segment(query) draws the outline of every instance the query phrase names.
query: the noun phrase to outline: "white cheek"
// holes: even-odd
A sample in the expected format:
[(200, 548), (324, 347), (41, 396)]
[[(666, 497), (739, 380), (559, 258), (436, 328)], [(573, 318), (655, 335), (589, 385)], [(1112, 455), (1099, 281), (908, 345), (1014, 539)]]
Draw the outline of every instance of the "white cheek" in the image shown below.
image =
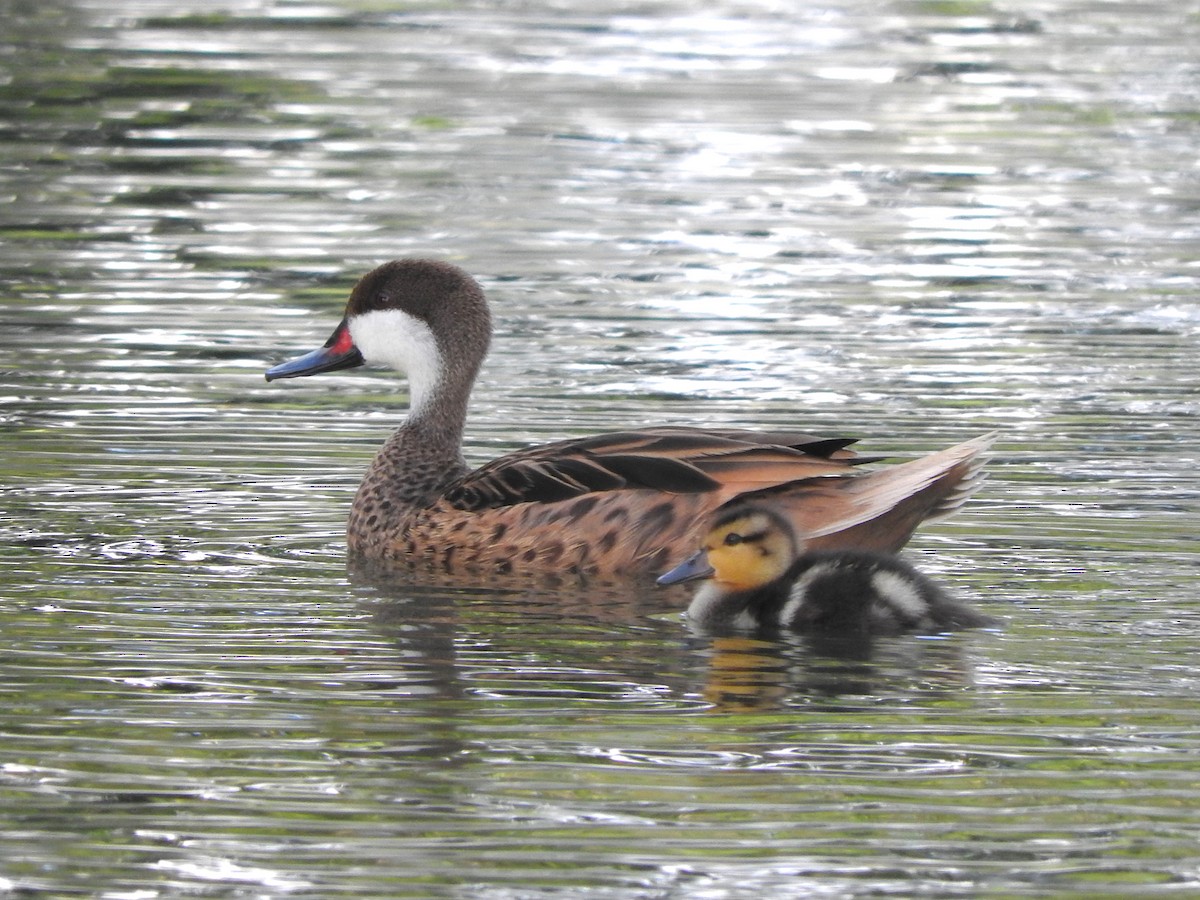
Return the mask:
[(442, 361), (433, 333), (423, 321), (400, 310), (372, 310), (354, 317), (348, 326), (355, 345), (367, 362), (392, 368), (407, 375), (410, 387), (410, 409), (415, 412), (423, 406), (441, 377)]

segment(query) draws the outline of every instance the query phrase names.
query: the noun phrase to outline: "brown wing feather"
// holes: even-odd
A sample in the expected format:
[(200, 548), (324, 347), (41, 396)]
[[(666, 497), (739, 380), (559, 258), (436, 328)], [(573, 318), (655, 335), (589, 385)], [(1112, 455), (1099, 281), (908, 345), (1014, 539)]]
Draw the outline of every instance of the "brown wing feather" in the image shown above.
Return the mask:
[(718, 492), (723, 500), (745, 490), (753, 490), (813, 476), (846, 473), (850, 465), (860, 460), (846, 448), (852, 439), (821, 439), (799, 433), (726, 431), (717, 432), (683, 428), (658, 428), (639, 431), (620, 432), (543, 445), (499, 458), (462, 477), (444, 492), (444, 499), (454, 508), (469, 512), (530, 502), (553, 503), (587, 494), (633, 488), (656, 490), (674, 494)]

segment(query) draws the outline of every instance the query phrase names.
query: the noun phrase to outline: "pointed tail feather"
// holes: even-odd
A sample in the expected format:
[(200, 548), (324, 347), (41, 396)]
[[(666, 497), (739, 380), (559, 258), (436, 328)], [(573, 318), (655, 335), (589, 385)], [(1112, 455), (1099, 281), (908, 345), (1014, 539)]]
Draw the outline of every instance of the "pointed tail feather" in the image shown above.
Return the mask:
[[(916, 460), (853, 477), (814, 477), (759, 494), (788, 517), (800, 538), (808, 549), (864, 549), (893, 553), (905, 544), (922, 521), (944, 518), (960, 508), (982, 483), (986, 454), (996, 436), (994, 432)], [(731, 504), (755, 498), (753, 494), (734, 499)]]
[(990, 460), (992, 446), (999, 435), (999, 431), (993, 431), (959, 445), (949, 450), (957, 450), (974, 447), (973, 455), (966, 460), (967, 468), (962, 477), (954, 487), (928, 515), (925, 520), (935, 522), (948, 517), (956, 512), (981, 488), (987, 477), (985, 467)]

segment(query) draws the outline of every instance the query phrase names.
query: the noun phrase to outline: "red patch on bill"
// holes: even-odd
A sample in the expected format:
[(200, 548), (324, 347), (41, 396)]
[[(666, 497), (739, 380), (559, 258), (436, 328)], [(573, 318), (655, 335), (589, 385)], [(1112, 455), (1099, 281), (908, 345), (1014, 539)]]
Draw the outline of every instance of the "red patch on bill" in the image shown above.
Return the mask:
[(339, 355), (347, 353), (354, 349), (354, 343), (348, 328), (344, 323), (335, 332), (331, 337), (330, 342), (327, 346), (330, 351)]

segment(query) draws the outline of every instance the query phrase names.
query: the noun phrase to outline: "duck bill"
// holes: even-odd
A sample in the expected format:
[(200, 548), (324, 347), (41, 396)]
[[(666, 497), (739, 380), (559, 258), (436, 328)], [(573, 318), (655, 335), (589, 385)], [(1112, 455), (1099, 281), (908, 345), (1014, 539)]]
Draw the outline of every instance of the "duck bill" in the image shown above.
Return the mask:
[(347, 322), (344, 318), (335, 331), (321, 348), (299, 357), (272, 367), (264, 374), (267, 381), (326, 373), (359, 366), (364, 364), (364, 359), (354, 343), (349, 331)]
[(702, 550), (687, 559), (671, 570), (658, 577), (656, 583), (660, 585), (671, 585), (709, 577), (715, 573), (709, 562), (706, 552)]

